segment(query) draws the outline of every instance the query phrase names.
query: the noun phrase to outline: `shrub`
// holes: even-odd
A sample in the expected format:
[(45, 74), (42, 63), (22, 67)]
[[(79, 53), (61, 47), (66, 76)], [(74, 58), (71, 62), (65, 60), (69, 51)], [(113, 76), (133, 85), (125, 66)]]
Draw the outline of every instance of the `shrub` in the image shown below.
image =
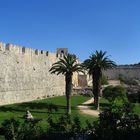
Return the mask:
[(103, 91), (103, 97), (109, 101), (109, 102), (113, 102), (117, 99), (120, 99), (125, 100), (126, 98), (126, 89), (125, 88), (121, 86), (117, 86), (113, 87), (114, 86), (110, 86), (106, 87)]
[(32, 120), (28, 121), (26, 120), (25, 122), (21, 124), (20, 129), (20, 131), (18, 133), (18, 139), (16, 140), (39, 140), (42, 134), (42, 129), (39, 125), (39, 123), (38, 125), (39, 120)]
[(18, 120), (14, 118), (10, 118), (12, 119), (6, 120), (2, 123), (1, 131), (2, 129), (3, 134), (1, 134), (5, 136), (5, 140), (16, 140), (18, 135), (19, 129), (20, 124)]
[(62, 140), (66, 140), (72, 138), (76, 139), (79, 135), (83, 131), (81, 127), (81, 123), (78, 117), (71, 118), (73, 117), (65, 115), (63, 116), (60, 117), (60, 118), (53, 120), (51, 116), (48, 119), (48, 135), (47, 135), (48, 137), (47, 138), (52, 140), (57, 138)]
[(140, 103), (140, 91), (134, 92), (132, 90), (132, 93), (128, 92), (127, 96), (129, 101), (132, 103), (136, 103), (136, 102)]
[(135, 140), (139, 139), (140, 135), (140, 119), (138, 115), (134, 114), (133, 113), (133, 106), (130, 105), (132, 104), (126, 103), (125, 104), (119, 107), (114, 105), (114, 104), (104, 111), (105, 112), (100, 113), (99, 120), (97, 123), (92, 126), (92, 130), (91, 128), (89, 129), (93, 131), (91, 132), (88, 140), (93, 140), (91, 139), (100, 140), (121, 140), (125, 139), (130, 140), (136, 139)]
[(39, 128), (38, 121), (39, 120), (25, 121), (22, 123), (18, 120), (14, 118), (10, 118), (12, 119), (6, 120), (2, 123), (2, 127), (1, 129), (3, 133), (4, 134), (1, 134), (5, 136), (5, 140), (39, 140), (42, 134), (42, 132), (41, 134), (42, 130), (40, 126)]
[(109, 84), (108, 81), (107, 77), (104, 75), (102, 75), (101, 82), (102, 85), (108, 85)]

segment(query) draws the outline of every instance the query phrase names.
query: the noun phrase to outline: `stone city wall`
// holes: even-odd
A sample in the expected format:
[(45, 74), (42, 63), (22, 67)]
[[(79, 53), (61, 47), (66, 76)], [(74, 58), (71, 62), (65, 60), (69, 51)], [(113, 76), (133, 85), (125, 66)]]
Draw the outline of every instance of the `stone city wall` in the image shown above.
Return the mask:
[(58, 60), (60, 56), (59, 56), (54, 53), (53, 53), (46, 51), (35, 50), (28, 48), (23, 47), (10, 44), (8, 44), (0, 43), (0, 105), (7, 104), (23, 102), (30, 101), (38, 99), (47, 98), (47, 97), (63, 95), (65, 91), (65, 81), (64, 76), (60, 75), (58, 76), (54, 74), (50, 74), (49, 70), (54, 62), (58, 61)]
[(108, 71), (104, 71), (104, 76), (105, 74), (108, 78), (109, 79), (119, 79), (121, 77), (127, 79), (140, 79), (140, 66), (131, 66), (127, 65), (129, 66), (125, 65), (127, 66), (123, 65), (125, 66), (117, 66), (116, 68), (107, 70)]
[[(107, 71), (103, 71), (103, 75), (108, 76), (106, 77), (110, 80), (119, 80), (120, 78), (130, 80), (135, 79), (139, 79), (140, 81), (140, 66), (126, 65), (127, 66), (123, 65), (120, 65), (113, 69), (108, 69)], [(78, 86), (84, 87), (88, 86), (92, 86), (92, 76), (89, 76), (88, 74), (86, 75), (78, 75), (78, 79), (79, 81)], [(120, 83), (115, 83), (118, 84)]]

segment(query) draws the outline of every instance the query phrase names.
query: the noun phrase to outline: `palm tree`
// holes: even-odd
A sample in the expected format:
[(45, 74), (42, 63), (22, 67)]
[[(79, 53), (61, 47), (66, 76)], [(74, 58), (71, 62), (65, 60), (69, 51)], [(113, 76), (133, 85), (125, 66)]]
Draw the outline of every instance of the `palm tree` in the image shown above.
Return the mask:
[(105, 70), (112, 68), (117, 65), (115, 63), (115, 62), (110, 60), (108, 57), (107, 55), (106, 57), (106, 52), (101, 51), (97, 51), (88, 58), (90, 59), (85, 60), (84, 63), (85, 66), (88, 71), (88, 72), (92, 77), (93, 90), (94, 100), (95, 107), (98, 111), (99, 109), (99, 96), (101, 88), (101, 83), (102, 71)]
[(65, 89), (66, 96), (67, 106), (67, 114), (71, 114), (71, 100), (72, 84), (72, 77), (74, 72), (83, 72), (82, 65), (83, 64), (78, 64), (77, 61), (76, 57), (74, 57), (74, 55), (69, 54), (63, 57), (63, 60), (61, 57), (58, 62), (54, 63), (51, 68), (50, 71), (52, 74), (55, 73), (58, 75), (61, 74), (65, 75), (65, 80), (66, 84)]

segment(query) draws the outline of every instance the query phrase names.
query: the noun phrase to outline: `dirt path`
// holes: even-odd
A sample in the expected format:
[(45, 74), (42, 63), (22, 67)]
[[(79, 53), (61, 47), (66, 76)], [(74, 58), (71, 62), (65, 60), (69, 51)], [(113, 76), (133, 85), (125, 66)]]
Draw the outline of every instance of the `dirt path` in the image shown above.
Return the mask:
[(79, 110), (80, 108), (81, 113), (89, 115), (98, 117), (100, 112), (95, 110), (90, 109), (88, 105), (94, 102), (94, 100), (92, 97), (91, 99), (85, 102), (81, 105), (78, 106)]

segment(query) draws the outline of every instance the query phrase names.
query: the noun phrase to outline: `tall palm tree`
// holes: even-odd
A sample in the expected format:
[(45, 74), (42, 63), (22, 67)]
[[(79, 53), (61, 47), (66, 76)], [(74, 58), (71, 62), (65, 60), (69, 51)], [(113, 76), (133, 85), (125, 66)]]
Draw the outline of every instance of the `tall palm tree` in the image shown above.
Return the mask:
[(74, 57), (74, 55), (69, 54), (63, 57), (63, 60), (61, 57), (58, 62), (54, 63), (51, 68), (50, 71), (52, 74), (55, 73), (58, 75), (61, 74), (65, 75), (65, 80), (66, 84), (65, 89), (66, 96), (67, 106), (67, 114), (71, 114), (71, 100), (72, 84), (72, 77), (74, 72), (83, 72), (82, 65), (83, 64), (78, 64), (77, 61), (76, 57)]
[(92, 77), (93, 90), (94, 100), (95, 107), (98, 111), (99, 107), (99, 96), (101, 88), (101, 83), (102, 71), (105, 70), (112, 68), (117, 65), (115, 63), (115, 62), (110, 60), (108, 57), (107, 55), (106, 57), (106, 52), (101, 51), (97, 51), (88, 58), (90, 59), (85, 60), (84, 63), (85, 66), (88, 71), (88, 72)]

